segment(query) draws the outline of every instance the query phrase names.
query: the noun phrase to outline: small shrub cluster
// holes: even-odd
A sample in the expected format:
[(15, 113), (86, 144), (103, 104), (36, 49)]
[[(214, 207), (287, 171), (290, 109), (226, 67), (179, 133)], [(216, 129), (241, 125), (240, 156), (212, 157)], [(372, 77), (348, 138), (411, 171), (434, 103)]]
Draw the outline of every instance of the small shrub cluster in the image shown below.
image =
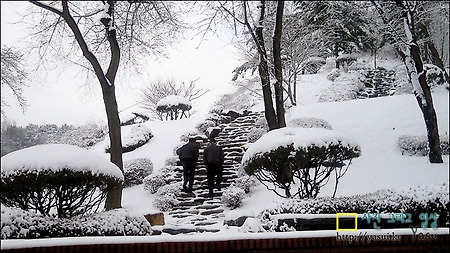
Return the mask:
[(124, 181), (123, 186), (126, 187), (142, 184), (143, 183), (143, 179), (152, 173), (153, 169), (153, 164), (150, 159), (146, 158), (136, 158), (138, 159), (134, 159), (124, 162)]
[(234, 186), (231, 186), (224, 190), (221, 198), (222, 202), (223, 203), (228, 207), (232, 209), (234, 209), (241, 206), (242, 202), (243, 199), (245, 195), (245, 191), (242, 189), (238, 187)]
[(144, 189), (152, 194), (155, 194), (160, 188), (166, 184), (166, 182), (163, 175), (161, 174), (153, 174), (144, 178), (143, 182), (144, 186)]
[(265, 134), (267, 133), (267, 130), (265, 128), (253, 127), (252, 127), (247, 134), (247, 139), (249, 143), (253, 143), (257, 141), (259, 139)]
[(125, 209), (119, 209), (95, 214), (74, 216), (70, 218), (58, 218), (46, 216), (32, 212), (21, 210), (23, 209), (4, 207), (2, 204), (1, 211), (1, 239), (28, 239), (43, 238), (66, 237), (103, 236), (146, 236), (152, 234), (151, 226), (143, 216), (136, 216), (129, 214)]
[(320, 69), (320, 68), (326, 64), (326, 60), (324, 58), (318, 57), (310, 57), (300, 64), (300, 69), (303, 75), (304, 74), (317, 74)]
[(178, 196), (179, 197), (181, 193), (181, 182), (176, 183), (172, 184), (167, 185), (167, 184), (159, 188), (156, 193), (156, 197), (154, 201), (154, 204), (159, 210), (164, 211), (168, 211), (172, 210), (173, 207), (179, 204)]
[[(125, 153), (130, 152), (142, 146), (148, 142), (153, 136), (151, 130), (147, 127), (141, 124), (137, 125), (133, 125), (127, 126), (122, 127), (122, 151)], [(110, 151), (110, 145), (109, 142), (106, 148), (106, 152), (109, 153)]]
[(207, 119), (206, 120), (200, 123), (196, 126), (196, 129), (202, 133), (206, 134), (206, 133), (208, 129), (208, 128), (217, 126), (217, 123), (211, 120)]
[(341, 76), (340, 75), (340, 73), (339, 69), (335, 69), (331, 70), (327, 76), (327, 80), (328, 79), (332, 81), (335, 81), (337, 77)]
[(232, 185), (237, 186), (235, 187), (243, 189), (246, 194), (250, 193), (251, 190), (255, 188), (258, 184), (258, 182), (255, 177), (247, 175), (246, 175), (236, 178)]
[[(427, 156), (429, 152), (428, 141), (427, 136), (415, 136), (403, 135), (398, 138), (397, 142), (397, 146), (400, 150), (403, 155), (407, 154), (411, 156), (415, 155), (418, 156)], [(449, 135), (440, 136), (440, 142), (441, 150), (443, 155), (447, 155), (450, 153), (449, 148)]]
[(310, 117), (306, 117), (304, 118), (300, 118), (294, 119), (290, 121), (290, 126), (294, 127), (311, 128), (322, 128), (330, 130), (332, 130), (332, 126), (328, 122), (324, 120), (319, 118)]
[[(177, 156), (173, 156), (168, 158), (165, 160), (165, 165), (168, 166), (176, 166), (179, 160)], [(182, 145), (178, 146), (174, 149), (173, 154), (176, 154), (176, 150), (180, 147), (182, 147), (180, 146)]]
[(266, 120), (264, 119), (266, 118), (261, 117), (256, 120), (253, 127), (250, 129), (247, 135), (247, 139), (249, 143), (253, 143), (255, 142), (265, 134), (268, 132), (269, 128)]
[(435, 65), (431, 64), (424, 64), (424, 69), (426, 72), (426, 77), (428, 85), (433, 88), (434, 87), (441, 85), (448, 85), (446, 81), (444, 73), (440, 68)]
[(185, 133), (180, 136), (180, 141), (184, 143), (188, 142), (189, 138), (194, 137), (199, 135), (199, 133), (195, 131), (190, 131)]
[(343, 67), (347, 67), (351, 65), (355, 62), (357, 61), (357, 59), (355, 55), (349, 54), (342, 54), (336, 58), (336, 64), (338, 68)]
[(358, 98), (358, 93), (365, 88), (363, 83), (359, 81), (361, 75), (358, 70), (350, 70), (346, 73), (341, 75), (341, 74), (337, 75), (335, 71), (330, 72), (329, 75), (333, 82), (332, 86), (327, 89), (321, 94), (319, 98), (319, 102), (331, 102), (352, 100)]
[(246, 175), (242, 175), (235, 180), (231, 186), (224, 190), (222, 197), (222, 201), (228, 208), (234, 209), (240, 207), (244, 198), (246, 193), (247, 195), (251, 190), (257, 186), (257, 179), (252, 176)]
[(450, 220), (449, 187), (448, 182), (439, 185), (428, 187), (420, 187), (412, 188), (407, 191), (381, 190), (367, 194), (336, 198), (326, 197), (322, 197), (314, 199), (291, 199), (287, 200), (273, 208), (264, 210), (261, 214), (261, 219), (269, 231), (275, 231), (277, 224), (270, 216), (277, 214), (325, 214), (348, 213), (411, 213), (413, 222), (420, 221), (419, 215), (426, 212), (431, 213), (436, 212), (439, 216), (437, 222), (438, 226), (450, 226)]

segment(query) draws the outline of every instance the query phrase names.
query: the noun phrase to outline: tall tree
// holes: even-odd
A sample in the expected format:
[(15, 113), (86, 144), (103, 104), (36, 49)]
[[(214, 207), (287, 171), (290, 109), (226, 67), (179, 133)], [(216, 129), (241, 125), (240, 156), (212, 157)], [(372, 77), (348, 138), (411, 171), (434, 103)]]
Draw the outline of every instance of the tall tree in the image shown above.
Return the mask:
[[(416, 13), (419, 1), (404, 1), (396, 0), (394, 5), (383, 5), (379, 2), (371, 1), (381, 16), (388, 32), (388, 36), (393, 43), (394, 47), (401, 57), (403, 61), (407, 71), (409, 81), (413, 87), (415, 96), (424, 119), (427, 132), (429, 152), (429, 161), (432, 163), (443, 163), (442, 157), (436, 112), (434, 108), (430, 86), (427, 84), (426, 75), (426, 70), (424, 70), (422, 56), (417, 39), (417, 30)], [(403, 34), (401, 31), (403, 28)]]
[[(343, 53), (349, 54), (359, 49), (371, 49), (373, 46), (373, 39), (368, 31), (368, 21), (365, 16), (359, 2), (355, 1), (302, 1), (298, 3), (298, 7), (303, 13), (305, 22), (310, 25), (312, 25), (326, 37), (328, 48), (333, 56), (337, 57)], [(338, 61), (336, 61), (336, 68), (340, 67)]]
[[(50, 45), (55, 37), (64, 35), (75, 40), (78, 47), (89, 64), (87, 68), (93, 72), (101, 87), (108, 123), (110, 143), (110, 160), (123, 171), (123, 165), (120, 123), (116, 98), (116, 79), (122, 57), (121, 46), (125, 51), (125, 62), (133, 62), (137, 55), (131, 55), (137, 48), (141, 54), (156, 50), (161, 45), (165, 45), (163, 39), (179, 29), (170, 10), (170, 3), (147, 1), (128, 1), (76, 2), (62, 1), (51, 2), (29, 1), (34, 5), (42, 9), (41, 16), (43, 21), (50, 16), (45, 11), (49, 11), (54, 15), (51, 22), (41, 22), (37, 34), (48, 33), (48, 37), (42, 36), (45, 41), (45, 45)], [(122, 185), (108, 193), (105, 207), (108, 210), (121, 207), (122, 191)], [(161, 24), (173, 24), (174, 29), (162, 27)], [(155, 31), (149, 32), (151, 26)], [(61, 33), (57, 34), (59, 28)]]
[[(284, 114), (284, 104), (282, 92), (282, 77), (276, 88), (275, 102), (274, 104), (272, 89), (270, 82), (271, 76), (275, 76), (275, 72), (270, 67), (265, 41), (266, 38), (264, 30), (266, 26), (266, 1), (261, 0), (258, 3), (249, 1), (242, 1), (240, 6), (242, 11), (241, 15), (236, 14), (234, 2), (231, 7), (226, 5), (228, 3), (219, 3), (222, 11), (223, 11), (236, 22), (244, 26), (246, 35), (250, 34), (251, 46), (255, 48), (257, 52), (258, 58), (257, 68), (261, 83), (265, 110), (265, 117), (270, 130), (286, 126)], [(253, 13), (251, 7), (256, 3), (256, 18), (254, 27), (250, 24)], [(277, 11), (280, 15), (279, 21), (282, 21), (284, 2), (277, 4)], [(244, 66), (242, 66), (236, 70), (237, 74), (243, 72), (252, 67), (245, 63)], [(274, 41), (277, 42), (281, 42), (281, 31), (282, 25), (280, 22), (277, 34), (273, 37), (280, 37)], [(282, 67), (281, 62), (278, 62), (280, 69), (278, 74), (282, 73)], [(274, 106), (277, 106), (276, 110)]]

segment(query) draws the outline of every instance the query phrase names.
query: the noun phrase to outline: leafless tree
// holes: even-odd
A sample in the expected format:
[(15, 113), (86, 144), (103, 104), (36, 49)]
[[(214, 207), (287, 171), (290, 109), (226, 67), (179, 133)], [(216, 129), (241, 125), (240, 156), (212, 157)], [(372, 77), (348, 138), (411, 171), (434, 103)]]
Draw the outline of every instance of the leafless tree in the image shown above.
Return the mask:
[[(35, 24), (32, 35), (35, 35), (34, 44), (42, 60), (48, 59), (55, 55), (60, 58), (68, 58), (94, 75), (99, 83), (101, 88), (107, 117), (111, 147), (111, 162), (123, 170), (122, 148), (119, 116), (115, 93), (116, 85), (116, 79), (119, 68), (126, 63), (138, 63), (142, 58), (150, 54), (161, 53), (166, 46), (182, 27), (172, 9), (176, 2), (150, 1), (93, 1), (89, 2), (55, 1), (51, 2), (29, 1), (35, 6), (39, 7), (39, 11), (32, 11), (39, 19)], [(107, 210), (121, 207), (122, 185), (108, 193), (105, 206)], [(73, 49), (81, 49), (84, 60), (74, 59)], [(25, 16), (25, 20), (31, 19), (33, 15)]]
[(149, 83), (149, 84), (141, 89), (141, 103), (142, 107), (148, 110), (162, 120), (163, 118), (162, 112), (157, 110), (157, 106), (156, 105), (161, 99), (170, 95), (176, 95), (181, 96), (191, 101), (198, 99), (210, 91), (207, 89), (200, 88), (197, 83), (198, 79), (190, 81), (189, 83), (179, 82), (172, 78), (168, 79), (159, 79), (154, 82)]
[[(23, 94), (23, 87), (28, 85), (26, 84), (27, 78), (27, 73), (24, 68), (23, 63), (23, 54), (17, 51), (10, 47), (3, 46), (1, 50), (1, 86), (2, 88), (6, 86), (10, 88), (14, 96), (18, 102), (22, 110), (25, 111), (27, 104), (26, 99)], [(4, 106), (9, 106), (2, 94), (1, 101), (1, 113), (3, 117), (6, 117), (5, 111), (3, 110)]]

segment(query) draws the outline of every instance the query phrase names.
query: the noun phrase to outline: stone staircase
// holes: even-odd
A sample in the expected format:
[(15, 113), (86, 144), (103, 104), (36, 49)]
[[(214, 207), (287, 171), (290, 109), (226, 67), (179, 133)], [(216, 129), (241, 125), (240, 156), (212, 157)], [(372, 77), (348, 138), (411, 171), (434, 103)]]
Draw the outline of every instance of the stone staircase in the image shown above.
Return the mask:
[[(221, 187), (222, 191), (215, 189), (213, 199), (209, 198), (208, 194), (207, 179), (207, 171), (203, 161), (203, 150), (208, 144), (208, 138), (205, 136), (196, 136), (197, 142), (200, 143), (200, 154), (195, 176), (193, 188), (193, 193), (183, 193), (178, 197), (179, 205), (169, 212), (166, 224), (162, 230), (163, 233), (174, 234), (200, 232), (218, 232), (223, 226), (225, 206), (221, 202), (221, 198), (223, 190), (230, 186), (238, 176), (237, 174), (245, 149), (244, 145), (248, 143), (247, 138), (247, 134), (253, 126), (257, 119), (261, 117), (261, 113), (250, 112), (227, 120), (217, 126), (222, 130), (215, 138), (218, 145), (222, 146), (225, 155), (225, 159), (223, 169), (223, 175)], [(182, 182), (182, 166), (177, 166), (176, 171), (175, 178), (178, 182)]]

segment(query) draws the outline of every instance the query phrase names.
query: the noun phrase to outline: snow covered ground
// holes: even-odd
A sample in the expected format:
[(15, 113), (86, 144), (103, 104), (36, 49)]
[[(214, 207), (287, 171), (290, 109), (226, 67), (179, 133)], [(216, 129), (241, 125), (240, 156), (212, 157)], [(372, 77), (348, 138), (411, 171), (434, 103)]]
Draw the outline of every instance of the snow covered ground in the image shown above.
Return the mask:
[[(323, 74), (301, 76), (298, 86), (298, 99), (300, 105), (292, 108), (286, 112), (288, 126), (290, 120), (303, 117), (312, 117), (324, 119), (332, 125), (333, 129), (349, 137), (361, 147), (362, 155), (354, 160), (348, 171), (340, 181), (336, 197), (370, 193), (382, 189), (396, 189), (400, 190), (412, 188), (419, 186), (431, 186), (436, 184), (449, 183), (449, 155), (443, 156), (444, 164), (431, 164), (426, 157), (402, 155), (396, 144), (398, 137), (402, 135), (426, 135), (426, 131), (423, 118), (414, 96), (409, 94), (386, 97), (338, 102), (318, 103), (320, 94), (332, 84)], [(155, 135), (148, 144), (124, 156), (124, 160), (134, 158), (149, 157), (154, 164), (154, 171), (161, 167), (173, 151), (173, 147), (180, 143), (180, 135), (186, 132), (195, 130), (195, 127), (204, 117), (194, 117), (173, 122), (159, 121), (145, 123)], [(256, 215), (265, 208), (273, 207), (281, 200), (273, 192), (269, 191), (263, 186), (259, 186), (251, 195), (243, 200), (242, 207), (235, 210), (229, 210), (228, 217), (238, 217), (244, 215)], [(152, 204), (154, 196), (144, 191), (142, 185), (125, 189), (123, 197), (123, 207), (141, 213), (155, 210)], [(449, 133), (449, 93), (444, 88), (432, 93), (437, 114), (440, 134)], [(332, 196), (334, 184), (330, 183), (321, 190), (320, 196)], [(253, 110), (262, 110), (262, 104), (254, 106)]]
[[(302, 117), (312, 117), (324, 119), (331, 124), (334, 130), (348, 136), (361, 147), (362, 155), (354, 160), (347, 173), (340, 181), (336, 196), (345, 196), (368, 193), (387, 188), (400, 190), (422, 186), (430, 186), (443, 183), (449, 183), (449, 155), (443, 156), (444, 164), (431, 164), (426, 157), (402, 155), (396, 145), (398, 137), (402, 135), (425, 135), (426, 131), (423, 118), (414, 96), (410, 94), (370, 99), (320, 103), (318, 101), (321, 94), (332, 85), (325, 74), (301, 76), (297, 87), (299, 105), (288, 110), (286, 114), (288, 125), (290, 120)], [(154, 166), (153, 173), (157, 172), (164, 164), (166, 159), (172, 156), (174, 148), (181, 143), (180, 136), (187, 132), (195, 130), (195, 126), (204, 120), (205, 116), (198, 115), (190, 118), (173, 121), (151, 121), (143, 124), (151, 130), (154, 137), (144, 146), (124, 155), (124, 161), (136, 158), (150, 158)], [(234, 210), (225, 210), (226, 217), (238, 217), (244, 215), (256, 215), (265, 208), (274, 207), (281, 199), (260, 185), (249, 196), (244, 199), (241, 207)], [(142, 185), (123, 189), (123, 208), (140, 215), (156, 211), (153, 205), (154, 196), (144, 190)], [(237, 229), (224, 226), (220, 232), (215, 234), (185, 235), (171, 236), (165, 235), (151, 239), (139, 237), (133, 238), (122, 237), (98, 238), (101, 242), (127, 242), (157, 240), (212, 240), (232, 238), (236, 236)], [(432, 93), (437, 114), (440, 134), (448, 136), (449, 126), (449, 92), (443, 88)], [(78, 242), (77, 238), (59, 238), (50, 240), (46, 239), (32, 240), (10, 240), (2, 241), (2, 249), (22, 245), (23, 241), (35, 245), (45, 245), (75, 243), (95, 243), (90, 241)], [(325, 236), (329, 234), (334, 236), (335, 232), (315, 232), (288, 233), (294, 236)], [(320, 196), (331, 196), (333, 192), (333, 181), (321, 190)], [(104, 151), (105, 143), (101, 143), (91, 150), (108, 158)], [(262, 110), (262, 103), (252, 109)], [(245, 238), (257, 235), (241, 234)], [(410, 229), (402, 232), (410, 235)], [(260, 236), (281, 236), (265, 234)], [(445, 229), (439, 233), (449, 233)], [(97, 239), (91, 238), (97, 243)]]

